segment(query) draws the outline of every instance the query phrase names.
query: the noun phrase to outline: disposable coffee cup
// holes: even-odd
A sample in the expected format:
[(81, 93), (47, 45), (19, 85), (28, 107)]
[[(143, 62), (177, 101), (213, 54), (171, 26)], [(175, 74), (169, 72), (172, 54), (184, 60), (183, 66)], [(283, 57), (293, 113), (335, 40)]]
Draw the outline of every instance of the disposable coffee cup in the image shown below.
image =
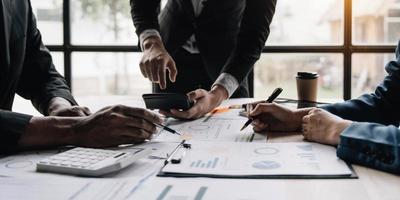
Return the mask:
[(312, 107), (316, 106), (317, 99), (318, 79), (319, 75), (315, 72), (298, 72), (296, 77), (297, 89), (298, 98), (299, 102), (298, 107), (301, 108), (308, 107)]

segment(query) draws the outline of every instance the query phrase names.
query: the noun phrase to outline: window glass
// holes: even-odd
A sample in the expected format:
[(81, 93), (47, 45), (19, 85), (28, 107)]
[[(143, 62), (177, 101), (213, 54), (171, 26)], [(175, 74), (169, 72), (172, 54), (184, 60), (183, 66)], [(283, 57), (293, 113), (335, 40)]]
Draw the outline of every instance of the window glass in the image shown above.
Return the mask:
[(131, 95), (140, 97), (142, 94), (151, 92), (151, 83), (143, 77), (140, 71), (139, 64), (141, 53), (72, 53), (72, 84), (73, 94), (77, 96), (94, 96), (117, 95)]
[(62, 8), (63, 0), (31, 0), (32, 8), (37, 20), (37, 24), (38, 28), (41, 32), (44, 44), (49, 45), (61, 45), (63, 42), (63, 31), (62, 12)]
[(292, 98), (297, 99), (296, 76), (298, 71), (303, 71), (318, 72), (319, 76), (318, 89), (318, 100), (320, 101), (336, 99), (343, 99), (343, 58), (342, 54), (306, 54), (308, 53), (300, 54), (267, 53), (262, 55), (261, 59), (256, 63), (254, 71), (254, 89), (255, 97), (260, 98), (266, 98), (276, 87), (280, 87), (284, 90), (281, 97)]
[(71, 38), (72, 43), (76, 45), (137, 45), (137, 39), (134, 26), (131, 18), (129, 0), (109, 0), (105, 1), (93, 0), (71, 0), (71, 29), (72, 33)]
[(271, 33), (267, 42), (266, 45), (339, 45), (343, 43), (343, 9), (344, 7), (343, 0), (293, 0), (278, 0), (276, 10), (273, 21), (271, 25)]
[(355, 44), (364, 44), (371, 45), (378, 44), (392, 45), (396, 44), (400, 37), (400, 2), (396, 0), (353, 0), (353, 40)]
[(395, 59), (395, 53), (389, 54), (384, 54), (362, 53), (353, 54), (352, 61), (352, 97), (354, 98), (358, 97), (363, 94), (370, 93), (374, 92), (377, 86), (382, 82), (384, 78), (387, 74), (385, 70), (385, 67), (388, 62)]
[(56, 69), (60, 74), (64, 76), (64, 54), (61, 52), (51, 52), (52, 57), (54, 65), (55, 65)]

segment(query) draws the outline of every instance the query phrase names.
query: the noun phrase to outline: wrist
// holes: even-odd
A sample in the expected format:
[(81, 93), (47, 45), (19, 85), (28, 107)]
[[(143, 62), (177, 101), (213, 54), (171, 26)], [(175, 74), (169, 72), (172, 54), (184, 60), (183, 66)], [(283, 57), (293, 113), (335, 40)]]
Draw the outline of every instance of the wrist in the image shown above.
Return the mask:
[(18, 147), (22, 149), (49, 147), (61, 146), (68, 145), (73, 145), (77, 144), (78, 139), (78, 134), (76, 134), (72, 127), (81, 120), (81, 118), (75, 117), (33, 117), (29, 123), (24, 134), (22, 134), (20, 139), (18, 143)]
[(50, 100), (49, 105), (47, 110), (47, 114), (50, 115), (52, 115), (53, 112), (57, 110), (63, 109), (64, 108), (68, 108), (72, 106), (72, 104), (67, 100), (63, 98), (59, 97), (55, 97)]
[(309, 111), (313, 108), (304, 108), (302, 109), (298, 109), (293, 111), (294, 121), (295, 126), (296, 124), (296, 129), (297, 131), (301, 131), (302, 127), (302, 120), (304, 116), (308, 115)]
[(142, 46), (144, 51), (148, 50), (155, 47), (160, 48), (164, 48), (163, 44), (160, 38), (156, 36), (152, 36), (147, 38), (143, 41), (143, 45)]
[(219, 85), (215, 85), (210, 91), (211, 94), (215, 96), (216, 96), (216, 99), (217, 97), (219, 103), (223, 103), (221, 102), (229, 98), (229, 96), (228, 92), (223, 86)]
[(74, 127), (80, 122), (82, 121), (83, 117), (61, 117), (63, 118), (58, 117), (57, 129), (63, 134), (59, 137), (61, 137), (62, 145), (78, 145), (80, 140), (80, 136)]
[(337, 131), (335, 131), (335, 135), (333, 137), (333, 145), (338, 145), (340, 142), (340, 135), (342, 134), (344, 130), (348, 128), (353, 122), (349, 120), (341, 120), (336, 127), (337, 127)]

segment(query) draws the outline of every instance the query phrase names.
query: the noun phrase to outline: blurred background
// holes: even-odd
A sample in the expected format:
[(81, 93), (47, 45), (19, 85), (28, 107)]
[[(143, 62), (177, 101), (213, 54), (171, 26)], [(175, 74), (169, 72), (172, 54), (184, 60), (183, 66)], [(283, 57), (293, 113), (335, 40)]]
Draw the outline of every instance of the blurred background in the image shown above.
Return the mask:
[[(276, 12), (271, 28), (271, 33), (267, 42), (265, 51), (254, 67), (254, 97), (264, 97), (277, 86), (284, 87), (285, 97), (296, 98), (295, 76), (297, 71), (315, 71), (320, 74), (319, 85), (319, 99), (340, 99), (358, 96), (363, 93), (372, 91), (385, 75), (384, 67), (386, 63), (394, 58), (394, 46), (400, 38), (400, 0), (352, 0), (350, 9), (346, 7), (348, 0), (279, 0), (277, 5)], [(71, 85), (73, 93), (76, 97), (95, 96), (124, 95), (136, 96), (151, 92), (151, 84), (142, 76), (138, 65), (141, 55), (136, 46), (138, 41), (130, 15), (129, 0), (31, 0), (45, 44), (51, 49), (55, 65), (60, 73), (64, 74)], [(345, 29), (345, 16), (351, 13), (351, 38), (346, 38)], [(356, 46), (364, 51), (346, 53), (350, 46)], [(347, 67), (352, 70), (345, 70), (345, 59), (350, 62)], [(389, 52), (382, 51), (378, 49), (389, 49)], [(345, 84), (345, 77), (350, 80)], [(62, 12), (70, 10), (67, 14)], [(167, 1), (163, 0), (162, 5)]]

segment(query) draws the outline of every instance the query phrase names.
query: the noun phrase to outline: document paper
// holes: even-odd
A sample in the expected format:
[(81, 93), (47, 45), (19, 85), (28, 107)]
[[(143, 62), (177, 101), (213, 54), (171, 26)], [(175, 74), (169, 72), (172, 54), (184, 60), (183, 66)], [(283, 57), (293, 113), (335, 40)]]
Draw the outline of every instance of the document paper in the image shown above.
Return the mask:
[(233, 177), (284, 176), (351, 176), (352, 172), (346, 164), (336, 156), (336, 150), (334, 147), (311, 143), (234, 143), (224, 142), (216, 143), (192, 142), (192, 149), (186, 151), (185, 157), (183, 157), (180, 164), (169, 164), (164, 167), (160, 175), (185, 175)]
[(172, 134), (162, 129), (156, 137), (155, 136), (155, 141), (168, 142), (178, 142), (182, 140), (182, 139), (198, 141), (213, 141), (246, 142), (266, 142), (266, 136), (259, 135), (254, 133), (251, 126), (247, 127), (245, 130), (241, 131), (240, 130), (243, 125), (248, 119), (239, 115), (239, 110), (228, 110), (228, 111), (221, 113), (210, 114), (202, 118), (196, 120), (190, 121), (184, 121), (173, 119), (169, 119), (166, 124), (169, 127), (184, 135), (181, 136)]
[(223, 199), (236, 200), (263, 200), (268, 199), (279, 200), (290, 199), (286, 196), (285, 189), (285, 185), (283, 181), (251, 179), (246, 180), (246, 184), (243, 184), (243, 180), (239, 179), (212, 179), (206, 178), (186, 179), (168, 178), (164, 177), (160, 178), (158, 177), (144, 183), (132, 196), (132, 199), (146, 199), (169, 200), (201, 200), (212, 199), (214, 200), (218, 199), (225, 200)]
[(95, 199), (98, 200), (121, 199), (132, 199), (132, 196), (135, 191), (140, 185), (140, 180), (136, 178), (124, 179), (82, 179), (63, 177), (65, 178), (0, 178), (0, 199), (18, 199), (41, 200), (68, 199), (81, 200)]

